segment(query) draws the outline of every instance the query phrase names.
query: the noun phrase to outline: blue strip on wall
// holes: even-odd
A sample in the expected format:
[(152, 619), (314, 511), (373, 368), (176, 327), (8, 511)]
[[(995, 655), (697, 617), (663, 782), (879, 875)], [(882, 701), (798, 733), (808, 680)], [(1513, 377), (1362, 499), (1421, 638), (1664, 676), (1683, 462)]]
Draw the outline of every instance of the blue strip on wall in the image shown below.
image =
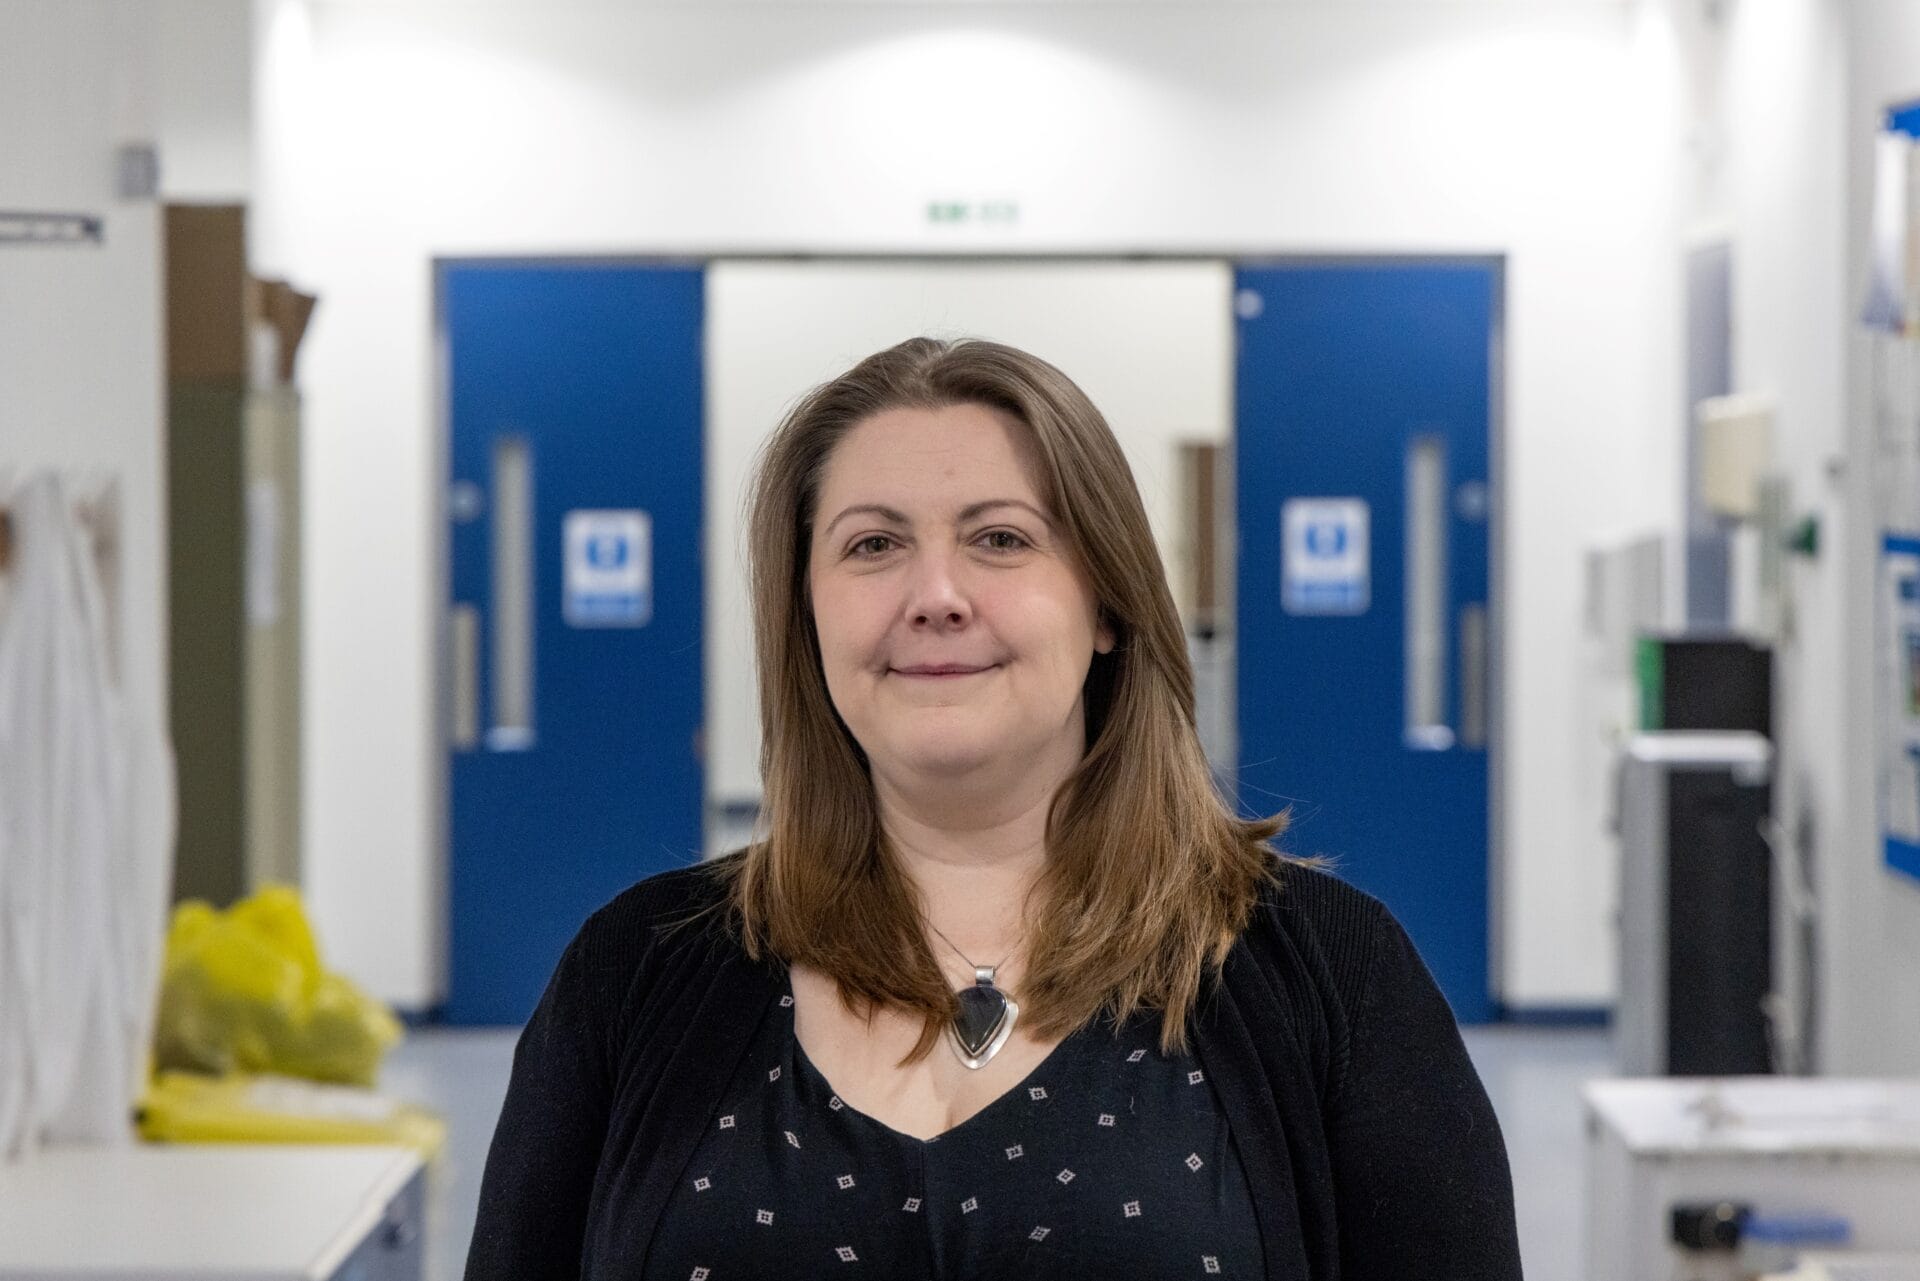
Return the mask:
[(1886, 129), (1891, 132), (1901, 133), (1911, 137), (1920, 138), (1920, 101), (1887, 109), (1885, 119)]
[(1501, 1021), (1510, 1025), (1541, 1027), (1610, 1027), (1613, 1015), (1612, 1008), (1607, 1006), (1523, 1007), (1501, 1006), (1499, 1016)]
[[(1888, 834), (1885, 839), (1885, 861), (1890, 867), (1920, 881), (1920, 843), (1911, 842)], [(1920, 556), (1920, 536), (1890, 533), (1883, 534), (1882, 552), (1886, 555), (1901, 555)], [(1920, 127), (1920, 104), (1906, 111), (1916, 127)], [(1912, 129), (1901, 129), (1911, 133)]]
[(1888, 835), (1885, 839), (1885, 858), (1889, 866), (1915, 879), (1920, 881), (1920, 843), (1910, 842)]

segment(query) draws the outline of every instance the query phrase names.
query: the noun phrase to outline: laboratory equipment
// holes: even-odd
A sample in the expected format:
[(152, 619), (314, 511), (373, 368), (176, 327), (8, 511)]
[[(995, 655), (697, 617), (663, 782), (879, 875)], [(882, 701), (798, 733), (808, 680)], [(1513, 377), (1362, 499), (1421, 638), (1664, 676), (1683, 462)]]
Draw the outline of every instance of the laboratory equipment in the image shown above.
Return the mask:
[(1620, 769), (1620, 991), (1614, 1019), (1616, 1055), (1621, 1073), (1632, 1076), (1765, 1074), (1773, 1069), (1767, 1007), (1772, 981), (1772, 862), (1761, 826), (1769, 815), (1773, 752), (1768, 740), (1753, 732), (1713, 733), (1670, 732), (1634, 735), (1624, 747)]

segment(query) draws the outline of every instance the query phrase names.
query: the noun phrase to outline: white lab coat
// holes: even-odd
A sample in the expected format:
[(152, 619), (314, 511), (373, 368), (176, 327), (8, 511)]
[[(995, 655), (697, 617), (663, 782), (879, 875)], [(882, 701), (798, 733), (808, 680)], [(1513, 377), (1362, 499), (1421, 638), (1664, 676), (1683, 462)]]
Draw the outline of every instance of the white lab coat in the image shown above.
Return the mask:
[(143, 1084), (171, 868), (173, 820), (170, 773), (154, 727), (136, 732), (112, 671), (113, 644), (91, 540), (59, 475), (39, 474), (11, 496), (15, 549), (5, 610), (0, 616), (0, 1158), (49, 1142), (125, 1142), (130, 1136), (129, 1111)]

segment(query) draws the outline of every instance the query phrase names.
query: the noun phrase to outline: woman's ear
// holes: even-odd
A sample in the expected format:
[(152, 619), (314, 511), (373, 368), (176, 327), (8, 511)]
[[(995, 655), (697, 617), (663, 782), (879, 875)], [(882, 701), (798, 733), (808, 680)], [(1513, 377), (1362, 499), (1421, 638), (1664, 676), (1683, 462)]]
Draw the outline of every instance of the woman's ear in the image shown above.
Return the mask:
[(1099, 611), (1094, 649), (1096, 653), (1104, 654), (1109, 653), (1116, 647), (1117, 635), (1111, 617), (1103, 605)]

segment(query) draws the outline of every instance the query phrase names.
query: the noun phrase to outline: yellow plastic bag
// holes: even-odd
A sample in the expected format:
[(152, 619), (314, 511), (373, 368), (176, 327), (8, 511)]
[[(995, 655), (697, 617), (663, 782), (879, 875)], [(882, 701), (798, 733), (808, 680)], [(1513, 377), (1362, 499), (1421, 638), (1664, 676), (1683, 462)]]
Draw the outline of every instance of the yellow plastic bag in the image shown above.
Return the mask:
[(435, 1158), (445, 1142), (446, 1123), (426, 1110), (353, 1087), (322, 1084), (276, 1076), (212, 1077), (189, 1073), (160, 1072), (151, 1084), (137, 1111), (138, 1132), (147, 1141), (297, 1143), (331, 1142), (403, 1144), (418, 1150), (426, 1161)]
[(271, 885), (222, 913), (201, 900), (182, 902), (175, 911), (168, 936), (155, 1041), (155, 1067), (216, 1074), (271, 1073), (362, 1086), (373, 1085), (381, 1058), (401, 1037), (401, 1026), (390, 1010), (343, 977), (323, 971), (314, 937), (295, 890)]

